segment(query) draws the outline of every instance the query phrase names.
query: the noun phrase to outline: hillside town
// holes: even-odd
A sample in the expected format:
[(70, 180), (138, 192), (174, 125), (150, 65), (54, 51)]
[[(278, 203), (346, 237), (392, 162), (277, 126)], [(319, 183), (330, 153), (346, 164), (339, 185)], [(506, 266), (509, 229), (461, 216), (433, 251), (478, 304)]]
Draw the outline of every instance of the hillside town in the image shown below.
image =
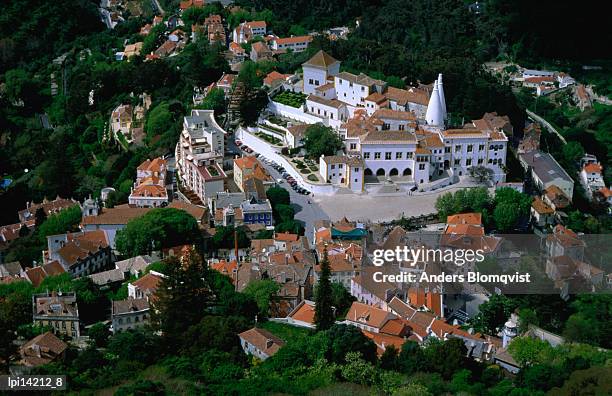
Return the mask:
[[(110, 1), (74, 11), (91, 25), (60, 48), (49, 49), (49, 65), (19, 69), (7, 42), (1, 42), (8, 71), (1, 74), (0, 173), (0, 375), (65, 375), (71, 393), (256, 395), (277, 394), (486, 395), (604, 394), (610, 389), (612, 264), (609, 251), (612, 222), (611, 160), (604, 131), (611, 100), (601, 81), (606, 66), (553, 64), (506, 52), (522, 50), (518, 44), (468, 65), (464, 55), (445, 58), (421, 48), (426, 66), (415, 55), (399, 55), (423, 30), (403, 30), (406, 39), (376, 33), (375, 24), (389, 20), (394, 3), (340, 7), (331, 1), (328, 19), (310, 8), (314, 22), (272, 2)], [(495, 5), (457, 2), (456, 18), (482, 33), (480, 24), (497, 22)], [(413, 14), (434, 12), (417, 1)], [(474, 49), (481, 38), (469, 37)]]

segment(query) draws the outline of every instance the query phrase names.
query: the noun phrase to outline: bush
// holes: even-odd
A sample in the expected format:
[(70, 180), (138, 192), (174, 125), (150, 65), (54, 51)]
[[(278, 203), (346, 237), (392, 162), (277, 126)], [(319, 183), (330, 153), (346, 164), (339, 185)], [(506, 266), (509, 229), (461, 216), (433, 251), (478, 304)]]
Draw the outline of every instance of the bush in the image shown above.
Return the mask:
[(305, 174), (310, 174), (311, 172), (310, 170), (306, 169), (302, 169), (301, 168), (300, 173)]
[(307, 179), (314, 182), (318, 182), (319, 181), (317, 176), (313, 174), (309, 174), (307, 177)]

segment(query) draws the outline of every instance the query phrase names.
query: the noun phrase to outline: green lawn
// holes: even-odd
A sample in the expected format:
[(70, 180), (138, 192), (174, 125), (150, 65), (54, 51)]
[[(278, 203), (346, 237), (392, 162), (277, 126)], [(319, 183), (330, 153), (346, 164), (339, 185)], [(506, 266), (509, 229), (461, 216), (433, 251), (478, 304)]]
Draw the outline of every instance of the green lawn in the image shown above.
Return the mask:
[(309, 336), (315, 333), (314, 331), (309, 329), (293, 326), (287, 324), (269, 321), (266, 322), (262, 323), (261, 322), (258, 326), (269, 331), (278, 337), (282, 339), (287, 342), (300, 338)]
[(301, 107), (305, 102), (307, 96), (301, 93), (296, 93), (288, 91), (283, 91), (275, 96), (273, 99), (276, 102), (297, 108)]

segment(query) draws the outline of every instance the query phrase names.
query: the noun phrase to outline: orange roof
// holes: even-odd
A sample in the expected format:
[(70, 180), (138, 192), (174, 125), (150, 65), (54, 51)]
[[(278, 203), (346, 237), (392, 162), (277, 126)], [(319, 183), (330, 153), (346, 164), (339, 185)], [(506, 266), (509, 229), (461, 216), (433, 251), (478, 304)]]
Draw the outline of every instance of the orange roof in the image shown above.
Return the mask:
[(390, 312), (372, 306), (357, 302), (353, 302), (345, 319), (355, 322), (363, 323), (369, 326), (379, 329), (390, 319), (395, 319), (397, 316)]
[(106, 208), (97, 216), (84, 216), (82, 220), (82, 224), (95, 224), (99, 225), (106, 224), (126, 224), (130, 220), (142, 216), (153, 208), (135, 208), (125, 204), (116, 206), (113, 208)]
[(135, 197), (158, 197), (160, 198), (167, 197), (167, 192), (165, 187), (158, 185), (160, 184), (148, 183), (146, 179), (133, 190), (131, 195)]
[(454, 326), (447, 323), (441, 320), (434, 320), (431, 324), (431, 331), (437, 335), (440, 339), (444, 339), (448, 334), (452, 334), (474, 339), (481, 339), (477, 334), (471, 334), (459, 328), (459, 326)]
[(262, 352), (269, 356), (274, 355), (281, 347), (285, 345), (284, 341), (265, 329), (257, 328), (253, 328), (237, 335), (240, 336), (239, 337), (255, 347)]
[(276, 233), (274, 237), (275, 241), (291, 242), (295, 242), (299, 239), (299, 235), (295, 234), (290, 234), (289, 232), (285, 232), (283, 233)]
[(605, 187), (598, 190), (600, 194), (602, 194), (605, 198), (609, 198), (612, 197), (612, 192), (609, 188)]
[(326, 68), (333, 64), (337, 63), (338, 61), (324, 51), (320, 49), (314, 56), (303, 64), (309, 66), (321, 67)]
[(478, 236), (484, 236), (484, 229), (481, 225), (461, 224), (448, 224), (445, 230), (445, 234), (465, 235)]
[(319, 242), (330, 241), (332, 240), (331, 234), (331, 230), (329, 228), (325, 228), (323, 229), (315, 232), (315, 244), (318, 244)]
[(380, 103), (388, 99), (383, 95), (377, 92), (373, 92), (364, 99), (367, 101), (371, 101), (376, 103)]
[(68, 265), (72, 265), (92, 254), (96, 253), (102, 249), (107, 248), (109, 245), (105, 230), (100, 229), (99, 230), (89, 231), (75, 237), (58, 250), (58, 253)]
[(268, 86), (272, 85), (275, 81), (280, 80), (284, 80), (290, 75), (286, 74), (282, 74), (276, 71), (272, 71), (264, 78), (263, 83)]
[(240, 158), (234, 159), (234, 164), (241, 169), (246, 169), (244, 168), (251, 169), (255, 167), (255, 166), (259, 164), (259, 162), (255, 157), (251, 156), (246, 156)]
[(233, 260), (229, 262), (222, 260), (217, 263), (210, 264), (210, 268), (221, 273), (225, 275), (231, 276), (236, 270), (237, 272), (238, 265), (236, 260)]
[(314, 324), (315, 307), (315, 303), (307, 300), (303, 300), (291, 313), (289, 313), (288, 317), (294, 320), (303, 322), (311, 324)]
[(600, 164), (594, 163), (590, 163), (584, 166), (584, 170), (588, 173), (599, 173), (599, 175), (602, 171), (602, 167)]
[(249, 21), (251, 22), (247, 22), (246, 25), (252, 28), (265, 28), (267, 25), (265, 21)]
[(410, 329), (406, 321), (400, 318), (396, 318), (388, 320), (380, 329), (380, 332), (385, 334), (402, 337), (408, 335)]
[(533, 201), (531, 206), (534, 210), (540, 214), (553, 214), (554, 210), (540, 198), (536, 197)]
[(410, 111), (400, 111), (382, 108), (377, 110), (373, 113), (372, 117), (377, 118), (389, 119), (402, 120), (406, 120), (413, 121), (417, 119), (414, 113)]
[(193, 7), (197, 7), (199, 8), (203, 7), (205, 3), (204, 0), (186, 0), (180, 2), (180, 10), (184, 10), (193, 6)]
[(396, 346), (397, 350), (401, 350), (402, 345), (407, 341), (402, 337), (384, 334), (370, 332), (368, 331), (362, 330), (362, 332), (366, 337), (370, 339), (376, 344), (377, 348), (377, 355), (380, 356), (383, 354), (387, 346), (391, 345)]
[(447, 224), (459, 224), (482, 225), (482, 213), (464, 213), (452, 215), (447, 217)]
[(302, 36), (296, 36), (284, 38), (279, 38), (275, 39), (276, 43), (280, 45), (283, 44), (293, 44), (303, 42), (308, 42), (312, 41), (313, 37), (309, 35), (306, 35)]
[(529, 77), (531, 78), (526, 78), (525, 77), (524, 82), (533, 83), (552, 82), (556, 81), (555, 80), (554, 77)]
[(42, 267), (33, 267), (35, 268), (27, 269), (26, 272), (26, 276), (30, 281), (34, 287), (38, 287), (46, 277), (46, 275)]
[(156, 293), (155, 292), (163, 279), (159, 276), (151, 273), (148, 273), (132, 283), (136, 287), (140, 289), (144, 292)]
[(231, 42), (229, 47), (232, 52), (239, 53), (244, 53), (245, 51), (240, 44), (239, 44), (235, 42)]
[(146, 160), (138, 166), (137, 170), (145, 170), (151, 172), (156, 172), (158, 173), (162, 171), (162, 169), (165, 169), (167, 165), (167, 161), (166, 160), (159, 157), (156, 158), (152, 160), (152, 161), (148, 159)]

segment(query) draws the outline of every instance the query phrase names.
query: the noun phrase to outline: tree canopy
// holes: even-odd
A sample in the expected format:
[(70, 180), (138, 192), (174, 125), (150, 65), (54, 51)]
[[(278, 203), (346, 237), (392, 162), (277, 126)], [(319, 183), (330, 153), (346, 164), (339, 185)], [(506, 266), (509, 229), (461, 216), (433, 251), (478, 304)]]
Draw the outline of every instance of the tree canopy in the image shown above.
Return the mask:
[(312, 124), (306, 130), (304, 140), (304, 146), (310, 158), (318, 159), (322, 155), (335, 155), (338, 150), (343, 146), (341, 139), (330, 127), (326, 127), (320, 124)]
[(117, 233), (116, 242), (117, 250), (123, 255), (131, 257), (143, 254), (148, 254), (154, 250), (176, 246), (184, 244), (194, 244), (200, 241), (201, 236), (196, 219), (185, 211), (172, 208), (156, 208), (148, 212), (142, 216), (129, 221), (125, 229), (121, 230)]

